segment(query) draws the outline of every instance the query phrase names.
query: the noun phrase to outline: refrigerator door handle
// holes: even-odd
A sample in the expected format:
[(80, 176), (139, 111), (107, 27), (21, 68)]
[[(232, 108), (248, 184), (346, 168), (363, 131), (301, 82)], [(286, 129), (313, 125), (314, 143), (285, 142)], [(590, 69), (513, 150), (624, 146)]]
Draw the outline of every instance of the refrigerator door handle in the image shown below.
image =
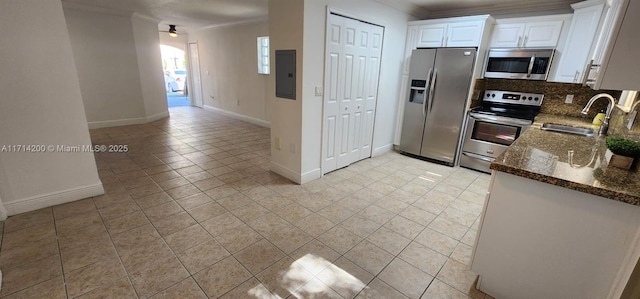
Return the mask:
[[(425, 100), (423, 100), (423, 106), (422, 108), (423, 116), (426, 116), (426, 103), (428, 100), (428, 94), (430, 94), (429, 87), (430, 89), (430, 85), (428, 85), (426, 89), (427, 90), (425, 94), (426, 96)], [(430, 83), (433, 72), (433, 68), (430, 68), (429, 71), (428, 76), (428, 80)]]
[(433, 107), (433, 96), (435, 89), (435, 85), (437, 78), (437, 74), (438, 70), (436, 69), (434, 69), (433, 73), (429, 87), (428, 104), (428, 113), (426, 114), (429, 114)]

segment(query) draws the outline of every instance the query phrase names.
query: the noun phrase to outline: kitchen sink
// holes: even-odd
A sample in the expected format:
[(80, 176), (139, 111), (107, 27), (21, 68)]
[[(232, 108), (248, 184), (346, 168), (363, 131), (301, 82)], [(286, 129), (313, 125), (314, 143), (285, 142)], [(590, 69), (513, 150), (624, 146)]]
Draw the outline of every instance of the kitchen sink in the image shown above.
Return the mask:
[(544, 123), (541, 127), (542, 130), (552, 131), (555, 132), (573, 134), (588, 137), (594, 137), (595, 133), (593, 129), (589, 128), (579, 128), (570, 126), (547, 123)]

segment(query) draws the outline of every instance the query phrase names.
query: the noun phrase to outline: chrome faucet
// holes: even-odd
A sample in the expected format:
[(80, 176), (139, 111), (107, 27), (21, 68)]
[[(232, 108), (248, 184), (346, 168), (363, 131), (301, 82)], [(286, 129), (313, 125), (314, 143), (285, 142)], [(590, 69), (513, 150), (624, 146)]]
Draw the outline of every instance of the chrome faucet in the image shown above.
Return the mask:
[(603, 136), (607, 135), (611, 113), (615, 104), (615, 99), (610, 95), (605, 93), (601, 93), (596, 95), (591, 98), (585, 106), (581, 113), (585, 115), (587, 114), (593, 103), (597, 100), (601, 98), (607, 98), (609, 101), (609, 103), (606, 110), (605, 117), (602, 123), (598, 132), (599, 136)]

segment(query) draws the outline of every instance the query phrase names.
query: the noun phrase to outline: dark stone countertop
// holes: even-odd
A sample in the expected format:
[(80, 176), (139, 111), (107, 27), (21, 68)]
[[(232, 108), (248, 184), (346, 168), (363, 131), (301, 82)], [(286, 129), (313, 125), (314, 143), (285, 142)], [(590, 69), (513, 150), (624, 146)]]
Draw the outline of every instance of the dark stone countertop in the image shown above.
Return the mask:
[[(637, 158), (631, 170), (625, 170), (607, 166), (605, 137), (590, 138), (577, 135), (544, 131), (539, 128), (544, 122), (591, 128), (591, 119), (562, 116), (541, 113), (537, 116), (533, 125), (523, 134), (501, 155), (491, 165), (491, 169), (546, 183), (627, 203), (640, 206), (640, 172)], [(569, 160), (569, 151), (573, 151), (573, 159)], [(597, 126), (593, 130), (597, 132)]]

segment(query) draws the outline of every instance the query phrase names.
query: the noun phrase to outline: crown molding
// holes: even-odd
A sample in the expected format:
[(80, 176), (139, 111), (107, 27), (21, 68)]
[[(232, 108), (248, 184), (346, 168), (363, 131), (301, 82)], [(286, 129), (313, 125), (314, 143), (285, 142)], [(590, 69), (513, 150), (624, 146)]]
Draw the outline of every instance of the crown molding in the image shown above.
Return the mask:
[(419, 19), (426, 19), (431, 16), (431, 12), (423, 8), (422, 7), (407, 0), (375, 0), (375, 1), (385, 5), (402, 12), (406, 13)]
[(219, 28), (246, 24), (255, 23), (266, 21), (268, 21), (268, 16), (263, 16), (255, 18), (254, 18), (237, 21), (218, 24), (214, 24), (198, 28), (192, 31), (194, 32), (203, 31), (203, 30)]
[(604, 0), (586, 0), (588, 1), (584, 1), (571, 4), (571, 6), (574, 10), (577, 9), (598, 5), (603, 5), (607, 2)]
[(134, 11), (126, 10), (122, 10), (92, 5), (89, 5), (81, 3), (69, 1), (62, 1), (63, 8), (83, 11), (90, 12), (106, 14), (119, 16), (130, 17), (134, 14)]
[(562, 13), (572, 13), (573, 11), (569, 2), (547, 1), (539, 1), (534, 3), (511, 3), (492, 5), (480, 6), (465, 8), (447, 10), (437, 11), (431, 11), (430, 18), (438, 18), (458, 16), (462, 16), (484, 14), (490, 14), (498, 19), (499, 16), (520, 15), (544, 15), (553, 12), (557, 14)]
[(146, 21), (157, 24), (159, 24), (162, 20), (159, 19), (154, 17), (143, 14), (136, 12), (135, 11), (132, 15), (133, 18), (136, 18), (141, 20)]

